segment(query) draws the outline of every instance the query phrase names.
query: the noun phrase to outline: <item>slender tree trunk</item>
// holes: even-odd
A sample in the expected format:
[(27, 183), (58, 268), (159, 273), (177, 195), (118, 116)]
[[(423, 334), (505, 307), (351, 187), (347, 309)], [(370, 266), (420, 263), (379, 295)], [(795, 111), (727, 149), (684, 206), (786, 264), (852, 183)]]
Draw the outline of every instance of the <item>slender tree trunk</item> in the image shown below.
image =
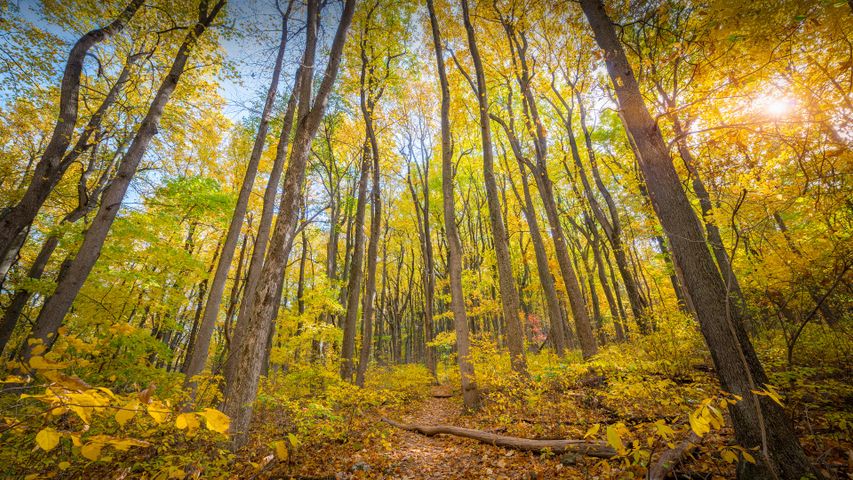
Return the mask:
[[(225, 0), (218, 0), (211, 8), (200, 8), (198, 21), (188, 34), (177, 52), (169, 72), (161, 84), (131, 144), (121, 161), (115, 178), (104, 192), (100, 208), (84, 236), (82, 245), (66, 271), (61, 274), (55, 292), (46, 301), (40, 312), (32, 331), (31, 338), (42, 342), (49, 347), (55, 342), (60, 327), (76, 296), (99, 256), (107, 235), (141, 160), (157, 130), (163, 111), (178, 83), (190, 54), (198, 39), (213, 21), (225, 4)], [(28, 359), (30, 355), (31, 342), (26, 342), (23, 358)]]
[[(91, 48), (122, 31), (143, 3), (143, 0), (131, 0), (115, 20), (108, 25), (88, 32), (78, 39), (68, 56), (60, 87), (59, 110), (57, 120), (47, 146), (32, 175), (31, 182), (20, 201), (5, 212), (0, 213), (0, 259), (4, 260), (0, 266), (0, 285), (5, 279), (12, 262), (8, 261), (17, 256), (17, 251), (23, 245), (27, 230), (34, 220), (38, 212), (71, 163), (62, 161), (73, 136), (78, 117), (78, 110), (80, 82), (84, 61)], [(116, 100), (114, 95), (111, 99), (109, 95), (90, 120), (82, 135), (87, 138), (96, 130), (108, 108)], [(86, 146), (85, 140), (77, 146)]]
[(211, 339), (219, 313), (222, 299), (248, 206), (259, 164), (266, 142), (270, 117), (279, 86), (284, 54), (286, 50), (288, 31), (288, 21), (293, 1), (291, 0), (282, 17), (282, 30), (277, 55), (254, 143), (239, 192), (236, 205), (227, 231), (219, 262), (210, 287), (210, 293), (205, 304), (204, 312), (195, 342), (185, 370), (187, 385), (192, 385), (193, 392), (196, 388), (190, 379), (202, 372), (207, 361)]
[(482, 148), (484, 181), (486, 190), (491, 230), (495, 251), (502, 309), (507, 331), (507, 343), (510, 352), (512, 368), (516, 373), (527, 376), (527, 368), (524, 347), (523, 329), (519, 315), (519, 299), (514, 277), (508, 245), (508, 237), (502, 213), (497, 184), (495, 177), (487, 88), (484, 71), (476, 41), (474, 28), (470, 20), (468, 1), (462, 0), (463, 17), (470, 51), (475, 70)]
[[(88, 182), (96, 167), (97, 153), (97, 148), (93, 148), (91, 158), (87, 167), (78, 180), (78, 205), (61, 220), (60, 225), (75, 223), (87, 215), (97, 207), (101, 194), (108, 185), (117, 156), (105, 167), (93, 188), (89, 190)], [(32, 296), (32, 292), (25, 289), (19, 289), (15, 294), (3, 315), (0, 325), (0, 353), (2, 353), (10, 338), (26, 305)], [(40, 279), (55, 250), (58, 246), (63, 236), (61, 233), (50, 233), (45, 241), (28, 273), (28, 277), (32, 279)], [(124, 72), (124, 79), (128, 70), (126, 65)], [(120, 75), (120, 81), (116, 84), (125, 82)]]
[(226, 385), (224, 393), (223, 410), (231, 419), (232, 446), (236, 449), (245, 444), (251, 419), (261, 371), (266, 338), (279, 306), (282, 292), (283, 273), (296, 233), (303, 196), (306, 166), (311, 145), (326, 109), (328, 98), (336, 79), (345, 41), (355, 8), (355, 0), (346, 0), (329, 54), (329, 58), (325, 72), (312, 106), (311, 97), (319, 16), (319, 0), (309, 0), (306, 33), (306, 48), (302, 63), (303, 68), (299, 97), (299, 118), (288, 167), (285, 173), (283, 192), (279, 207), (278, 219), (270, 238), (269, 249), (254, 296), (252, 311), (243, 317), (245, 321), (236, 327), (242, 331), (239, 344), (233, 345), (226, 369)]
[(444, 223), (448, 246), (448, 262), (447, 269), (450, 282), (451, 306), (456, 337), (457, 359), (459, 366), (464, 407), (470, 411), (479, 408), (480, 400), (474, 373), (474, 368), (470, 358), (470, 342), (465, 307), (465, 299), (462, 287), (462, 248), (456, 222), (453, 180), (452, 147), (449, 114), (450, 98), (448, 83), (444, 65), (443, 45), (441, 38), (433, 0), (427, 0), (433, 42), (436, 58), (436, 65), (441, 93), (441, 138), (442, 172), (442, 191)]
[(185, 360), (182, 365), (181, 372), (188, 376), (189, 368), (193, 353), (196, 349), (197, 343), (198, 330), (201, 324), (202, 316), (209, 278), (213, 270), (222, 249), (222, 243), (221, 240), (216, 246), (214, 255), (205, 277), (200, 284), (198, 294), (198, 303), (194, 318), (193, 325), (189, 337), (186, 349), (186, 353)]
[(341, 358), (341, 378), (351, 382), (354, 366), (355, 346), (359, 305), (359, 298), (362, 286), (363, 272), (364, 244), (365, 238), (364, 227), (367, 199), (367, 186), (371, 168), (371, 151), (366, 140), (362, 153), (362, 162), (358, 187), (358, 192), (356, 212), (354, 223), (354, 246), (348, 278), (348, 283), (346, 313), (344, 323)]
[(556, 255), (567, 293), (583, 355), (585, 359), (598, 352), (591, 324), (581, 290), (580, 282), (569, 258), (566, 236), (563, 230), (553, 192), (553, 184), (548, 175), (546, 163), (547, 151), (547, 134), (539, 116), (537, 104), (530, 84), (531, 80), (527, 63), (526, 52), (528, 45), (524, 32), (518, 33), (505, 18), (502, 23), (510, 44), (514, 57), (518, 58), (519, 69), (516, 76), (522, 94), (524, 111), (528, 129), (534, 139), (535, 165), (529, 161), (525, 163), (531, 170), (536, 181), (550, 227)]
[[(356, 385), (363, 387), (365, 373), (370, 359), (370, 355), (373, 339), (373, 327), (375, 308), (376, 279), (378, 248), (381, 234), (382, 210), (379, 165), (379, 149), (372, 117), (375, 105), (373, 100), (366, 98), (362, 105), (362, 110), (365, 120), (367, 134), (370, 146), (372, 162), (371, 222), (370, 235), (367, 251), (367, 273), (362, 312), (362, 342), (356, 376)], [(366, 92), (369, 96), (371, 92)]]
[(604, 52), (607, 69), (615, 90), (625, 127), (637, 146), (640, 164), (656, 212), (671, 243), (676, 264), (683, 270), (686, 286), (696, 308), (701, 329), (710, 350), (723, 389), (744, 398), (729, 407), (738, 443), (747, 449), (759, 447), (756, 465), (741, 460), (738, 469), (739, 478), (762, 479), (780, 479), (822, 476), (810, 464), (797, 440), (791, 421), (783, 409), (770, 398), (752, 393), (764, 387), (768, 380), (738, 317), (740, 310), (731, 307), (725, 284), (711, 254), (707, 249), (703, 232), (681, 184), (660, 131), (648, 110), (614, 27), (600, 0), (581, 0), (581, 5), (592, 28), (597, 43)]

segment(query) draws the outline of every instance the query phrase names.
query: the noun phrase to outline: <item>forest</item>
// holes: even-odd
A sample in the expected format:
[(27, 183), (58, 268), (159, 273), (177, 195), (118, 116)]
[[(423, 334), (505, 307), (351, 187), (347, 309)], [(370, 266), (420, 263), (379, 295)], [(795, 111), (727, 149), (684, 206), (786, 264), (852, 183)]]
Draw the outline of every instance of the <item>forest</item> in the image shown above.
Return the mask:
[(853, 1), (836, 0), (0, 0), (0, 477), (27, 479), (730, 479), (853, 480)]

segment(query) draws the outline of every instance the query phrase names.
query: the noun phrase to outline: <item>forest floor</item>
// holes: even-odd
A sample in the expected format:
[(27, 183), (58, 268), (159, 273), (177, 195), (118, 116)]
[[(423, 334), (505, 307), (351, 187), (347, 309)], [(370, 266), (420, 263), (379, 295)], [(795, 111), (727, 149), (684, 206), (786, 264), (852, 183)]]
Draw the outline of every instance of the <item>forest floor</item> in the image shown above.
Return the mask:
[[(695, 353), (685, 354), (662, 345), (630, 350), (608, 349), (595, 362), (557, 362), (549, 356), (530, 356), (530, 379), (518, 381), (501, 362), (478, 359), (482, 406), (476, 413), (463, 413), (458, 376), (439, 373), (440, 385), (430, 385), (430, 376), (413, 382), (417, 367), (376, 369), (364, 389), (334, 381), (327, 382), (295, 371), (285, 376), (295, 383), (269, 383), (253, 427), (252, 443), (238, 454), (229, 478), (324, 480), (393, 479), (646, 479), (647, 469), (665, 451), (685, 438), (694, 426), (688, 418), (710, 405), (724, 421), (704, 434), (696, 449), (674, 468), (675, 478), (714, 480), (734, 478), (738, 450), (725, 408), (713, 408), (723, 398), (709, 359)], [(828, 479), (853, 479), (853, 440), (850, 436), (853, 392), (849, 370), (836, 367), (773, 370), (772, 381), (779, 385), (805, 450)], [(610, 441), (613, 432), (625, 449), (618, 457), (606, 460), (580, 455), (517, 451), (448, 435), (427, 436), (390, 426), (382, 418), (412, 425), (447, 425), (530, 439), (581, 439)], [(294, 431), (299, 440), (289, 447), (285, 460), (274, 454), (273, 440), (283, 438)], [(290, 391), (294, 398), (276, 398), (279, 391)]]
[[(594, 464), (598, 459), (582, 459), (570, 454), (561, 460), (560, 456), (545, 456), (487, 445), (474, 440), (445, 435), (431, 437), (399, 429), (391, 429), (387, 442), (375, 443), (368, 448), (343, 455), (312, 455), (296, 468), (281, 465), (277, 468), (271, 468), (265, 478), (326, 479), (354, 479), (381, 478), (406, 480), (425, 479), (462, 479), (481, 478), (502, 479), (589, 478), (583, 468), (584, 463)], [(481, 428), (474, 417), (462, 414), (461, 395), (453, 394), (450, 385), (432, 387), (431, 395), (396, 412), (403, 423), (426, 425), (448, 425)], [(389, 444), (394, 446), (390, 449), (384, 448)]]

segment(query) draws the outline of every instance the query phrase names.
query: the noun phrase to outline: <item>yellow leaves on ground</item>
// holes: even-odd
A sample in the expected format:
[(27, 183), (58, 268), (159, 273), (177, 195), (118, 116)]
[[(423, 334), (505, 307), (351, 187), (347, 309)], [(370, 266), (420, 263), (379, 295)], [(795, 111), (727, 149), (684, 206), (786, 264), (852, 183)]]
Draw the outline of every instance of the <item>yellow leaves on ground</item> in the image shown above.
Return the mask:
[(276, 458), (280, 461), (287, 461), (289, 457), (289, 452), (285, 441), (281, 440), (273, 442), (273, 446), (275, 451)]
[(230, 425), (230, 418), (223, 413), (215, 409), (207, 408), (202, 412), (197, 413), (204, 418), (208, 429), (223, 434), (227, 433)]
[(51, 427), (47, 427), (38, 432), (35, 438), (37, 444), (43, 451), (50, 451), (57, 446), (61, 438), (61, 434)]
[(597, 423), (590, 427), (584, 435), (583, 438), (587, 438), (591, 437), (595, 435), (599, 432), (600, 428), (600, 424)]

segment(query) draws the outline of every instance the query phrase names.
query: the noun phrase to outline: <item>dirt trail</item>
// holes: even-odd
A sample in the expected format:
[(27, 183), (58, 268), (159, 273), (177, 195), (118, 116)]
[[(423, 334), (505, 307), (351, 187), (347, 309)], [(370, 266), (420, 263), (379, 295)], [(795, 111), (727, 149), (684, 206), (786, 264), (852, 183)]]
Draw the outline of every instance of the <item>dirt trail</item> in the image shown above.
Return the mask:
[[(474, 478), (503, 479), (571, 478), (583, 478), (577, 470), (571, 471), (561, 465), (559, 459), (542, 459), (537, 455), (485, 445), (473, 440), (442, 435), (429, 437), (412, 432), (395, 429), (391, 441), (395, 448), (385, 454), (388, 465), (381, 474), (365, 475), (358, 478), (396, 478), (405, 480), (426, 479), (470, 479)], [(430, 425), (445, 424), (460, 426), (469, 426), (470, 420), (461, 414), (461, 399), (458, 395), (450, 396), (449, 386), (433, 387), (432, 394), (412, 413), (397, 419), (405, 423), (414, 423)]]

